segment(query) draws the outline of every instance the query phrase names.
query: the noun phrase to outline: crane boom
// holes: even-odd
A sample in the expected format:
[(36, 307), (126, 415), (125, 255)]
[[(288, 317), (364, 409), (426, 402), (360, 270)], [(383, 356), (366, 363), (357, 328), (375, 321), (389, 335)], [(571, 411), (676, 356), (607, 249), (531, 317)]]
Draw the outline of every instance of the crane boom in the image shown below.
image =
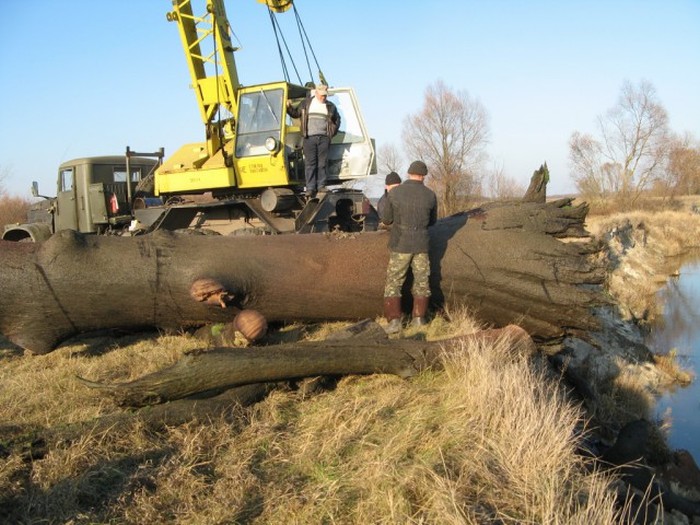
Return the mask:
[(167, 20), (177, 22), (178, 27), (199, 107), (202, 120), (207, 129), (208, 155), (213, 155), (221, 146), (217, 119), (221, 119), (223, 109), (227, 115), (237, 115), (237, 93), (240, 87), (234, 56), (235, 48), (232, 43), (230, 28), (222, 0), (207, 0), (204, 13), (195, 13), (191, 0), (173, 0), (173, 11), (168, 12), (166, 16)]

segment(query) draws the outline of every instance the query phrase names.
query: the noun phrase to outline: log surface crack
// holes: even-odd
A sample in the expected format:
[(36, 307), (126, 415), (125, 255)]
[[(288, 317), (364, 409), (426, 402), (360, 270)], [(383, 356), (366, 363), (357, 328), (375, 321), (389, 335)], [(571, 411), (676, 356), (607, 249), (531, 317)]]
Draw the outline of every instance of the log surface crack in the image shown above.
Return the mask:
[(49, 292), (49, 296), (53, 298), (59, 310), (63, 315), (73, 331), (77, 331), (77, 328), (71, 317), (56, 293), (43, 267), (39, 264), (34, 263), (34, 265), (45, 284)]

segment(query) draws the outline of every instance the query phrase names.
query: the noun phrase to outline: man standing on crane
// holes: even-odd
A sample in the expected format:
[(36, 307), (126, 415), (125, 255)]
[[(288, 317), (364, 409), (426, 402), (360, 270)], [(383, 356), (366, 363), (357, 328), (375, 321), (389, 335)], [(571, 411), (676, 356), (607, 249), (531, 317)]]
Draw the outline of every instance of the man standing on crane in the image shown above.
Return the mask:
[(313, 199), (318, 191), (325, 191), (327, 180), (327, 161), (331, 138), (338, 132), (340, 126), (341, 118), (335, 104), (327, 100), (328, 88), (325, 84), (319, 84), (315, 89), (313, 96), (305, 98), (297, 107), (293, 107), (289, 99), (287, 103), (287, 113), (293, 118), (300, 118), (301, 133), (303, 137), (303, 152), (305, 168), (306, 196)]

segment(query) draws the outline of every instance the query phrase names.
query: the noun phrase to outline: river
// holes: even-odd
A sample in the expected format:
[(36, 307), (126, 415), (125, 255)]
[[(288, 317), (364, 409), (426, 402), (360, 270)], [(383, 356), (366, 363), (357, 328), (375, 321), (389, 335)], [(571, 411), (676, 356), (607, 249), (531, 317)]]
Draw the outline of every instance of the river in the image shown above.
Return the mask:
[(648, 347), (658, 354), (664, 354), (675, 349), (683, 368), (691, 369), (696, 377), (689, 386), (676, 388), (662, 395), (658, 400), (656, 410), (657, 417), (670, 418), (669, 445), (675, 449), (687, 449), (696, 459), (700, 457), (700, 380), (697, 376), (700, 370), (700, 258), (696, 258), (693, 262), (685, 264), (680, 271), (680, 275), (671, 279), (658, 295), (664, 307), (662, 318), (657, 322), (646, 340)]

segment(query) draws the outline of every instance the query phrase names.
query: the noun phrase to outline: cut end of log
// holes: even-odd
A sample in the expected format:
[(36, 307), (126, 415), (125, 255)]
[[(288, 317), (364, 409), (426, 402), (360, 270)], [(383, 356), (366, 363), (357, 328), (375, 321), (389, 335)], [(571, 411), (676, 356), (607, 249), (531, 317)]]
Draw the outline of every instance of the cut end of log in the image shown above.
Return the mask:
[(268, 326), (265, 317), (259, 312), (255, 310), (243, 310), (234, 318), (233, 325), (235, 329), (239, 332), (250, 342), (254, 342), (264, 337), (267, 333)]
[(538, 351), (536, 344), (526, 330), (517, 325), (511, 324), (503, 328), (502, 332), (504, 336), (510, 338), (514, 350), (525, 355), (535, 355)]

